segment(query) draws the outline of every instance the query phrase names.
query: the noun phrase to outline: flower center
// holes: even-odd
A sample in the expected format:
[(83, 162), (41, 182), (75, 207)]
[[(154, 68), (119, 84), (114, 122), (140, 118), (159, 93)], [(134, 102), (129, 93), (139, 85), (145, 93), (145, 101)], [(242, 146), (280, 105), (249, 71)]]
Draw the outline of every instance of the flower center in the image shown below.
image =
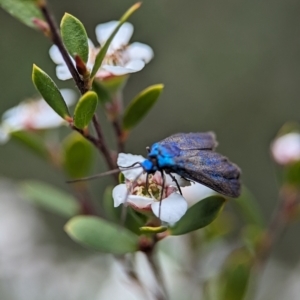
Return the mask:
[(128, 45), (122, 45), (121, 47), (112, 51), (108, 54), (107, 53), (103, 61), (103, 64), (109, 65), (118, 66), (124, 67), (129, 60), (129, 58), (126, 52), (127, 46)]
[(137, 183), (133, 188), (132, 194), (135, 195), (151, 198), (157, 201), (160, 201), (163, 197), (162, 198), (162, 193), (165, 194), (161, 185), (157, 183), (154, 179), (154, 177), (151, 173), (148, 177), (148, 184), (147, 186), (147, 182), (143, 181), (144, 182), (138, 182), (137, 180)]

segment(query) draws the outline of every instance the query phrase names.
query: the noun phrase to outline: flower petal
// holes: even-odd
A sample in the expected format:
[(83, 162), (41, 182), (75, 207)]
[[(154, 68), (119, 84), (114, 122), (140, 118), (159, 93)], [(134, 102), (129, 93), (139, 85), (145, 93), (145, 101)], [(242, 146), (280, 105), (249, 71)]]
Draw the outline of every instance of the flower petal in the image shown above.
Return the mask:
[(145, 65), (145, 63), (141, 60), (135, 60), (127, 63), (124, 67), (120, 66), (108, 65), (103, 65), (101, 68), (109, 72), (114, 75), (119, 76), (123, 75), (137, 72), (143, 69)]
[(142, 60), (138, 60), (139, 59), (135, 60), (132, 60), (128, 62), (125, 66), (125, 67), (128, 71), (128, 73), (132, 73), (137, 72), (143, 69), (145, 65), (145, 62)]
[(146, 208), (146, 207), (150, 205), (155, 201), (152, 198), (146, 197), (135, 195), (129, 195), (127, 201), (129, 205), (132, 204), (136, 207), (140, 209)]
[(124, 175), (126, 179), (130, 180), (131, 181), (136, 180), (139, 175), (141, 175), (142, 171), (142, 168), (138, 168), (126, 170), (124, 168), (132, 165), (137, 162), (141, 162), (145, 160), (145, 159), (143, 156), (139, 155), (127, 154), (123, 153), (119, 153), (117, 161), (117, 164)]
[(91, 70), (92, 69), (95, 62), (95, 58), (96, 54), (98, 51), (91, 40), (88, 37), (88, 41), (89, 53), (88, 60), (86, 64), (86, 68), (87, 66), (88, 70)]
[[(61, 117), (56, 114), (53, 110), (44, 100), (45, 99), (40, 98), (39, 100), (33, 100), (21, 102), (19, 105), (8, 110), (3, 114), (2, 120), (7, 132), (10, 132), (20, 130), (27, 130), (28, 128), (37, 129), (44, 129), (51, 128), (59, 126), (65, 122)], [(76, 94), (73, 90), (69, 89), (62, 89), (61, 92), (68, 106), (73, 103), (74, 103), (76, 98)]]
[(2, 144), (6, 143), (9, 139), (9, 133), (7, 131), (4, 127), (5, 126), (0, 126), (0, 144)]
[(75, 91), (71, 89), (60, 89), (60, 91), (68, 107), (69, 106), (70, 106), (74, 104), (76, 100), (77, 96)]
[(51, 59), (52, 59), (55, 64), (65, 64), (65, 62), (57, 46), (55, 45), (53, 45), (49, 50), (49, 54)]
[(275, 161), (279, 164), (285, 165), (300, 160), (300, 134), (295, 132), (294, 132), (282, 136), (275, 140), (271, 146), (271, 151)]
[[(190, 186), (191, 185), (190, 181), (187, 180), (181, 177), (180, 175), (172, 173), (172, 175), (176, 180), (179, 186), (182, 187)], [(166, 185), (169, 185), (177, 187), (177, 185), (176, 183), (170, 175), (166, 174)]]
[(54, 128), (59, 126), (64, 123), (65, 123), (64, 119), (63, 119), (58, 115), (45, 103), (45, 105), (31, 120), (30, 126), (35, 129), (41, 129)]
[(151, 205), (153, 213), (163, 221), (172, 224), (177, 222), (184, 215), (187, 210), (187, 203), (183, 197), (180, 194), (176, 193), (172, 193), (171, 195), (161, 201), (161, 208), (160, 206), (160, 202), (155, 202)]
[(114, 201), (114, 207), (118, 207), (119, 205), (124, 203), (126, 201), (127, 189), (126, 184), (120, 184), (116, 186), (115, 186), (112, 192), (112, 196)]
[(130, 44), (126, 50), (126, 51), (128, 54), (130, 60), (141, 60), (145, 62), (145, 63), (149, 63), (152, 58), (153, 58), (154, 54), (153, 50), (152, 49), (149, 45), (137, 42), (133, 42), (135, 43)]
[(67, 80), (72, 78), (72, 76), (70, 72), (69, 71), (68, 67), (65, 65), (58, 65), (56, 68), (56, 74), (58, 79), (63, 80)]
[(183, 196), (186, 200), (190, 206), (203, 199), (213, 195), (217, 194), (216, 192), (209, 188), (201, 184), (197, 183), (191, 183), (191, 185), (186, 187), (184, 187), (181, 189)]
[[(115, 50), (120, 48), (123, 46), (128, 44), (131, 37), (134, 29), (132, 24), (127, 22), (125, 22), (121, 27), (115, 36), (110, 45), (108, 53), (111, 50)], [(95, 30), (97, 39), (100, 45), (103, 46), (106, 41), (109, 37), (118, 24), (120, 22), (116, 21), (111, 21), (109, 22), (97, 25)]]

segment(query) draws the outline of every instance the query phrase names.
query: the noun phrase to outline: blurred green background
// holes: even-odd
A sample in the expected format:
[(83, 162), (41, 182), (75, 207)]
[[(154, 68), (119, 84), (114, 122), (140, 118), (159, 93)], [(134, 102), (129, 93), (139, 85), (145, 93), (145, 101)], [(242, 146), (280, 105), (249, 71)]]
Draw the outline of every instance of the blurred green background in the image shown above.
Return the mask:
[[(165, 83), (165, 89), (157, 105), (138, 127), (133, 132), (127, 144), (127, 150), (132, 153), (145, 154), (145, 147), (173, 133), (212, 130), (216, 132), (219, 142), (219, 152), (223, 153), (240, 166), (243, 172), (242, 180), (256, 196), (267, 220), (269, 219), (277, 201), (278, 185), (274, 166), (269, 155), (269, 145), (283, 123), (290, 120), (299, 121), (300, 100), (300, 28), (299, 24), (300, 2), (295, 0), (277, 1), (237, 1), (225, 0), (209, 1), (145, 0), (141, 8), (130, 20), (135, 26), (135, 32), (131, 41), (145, 42), (153, 47), (155, 54), (153, 61), (140, 72), (131, 76), (125, 91), (125, 103), (143, 88), (156, 83)], [(55, 78), (55, 67), (48, 55), (50, 44), (42, 35), (18, 22), (5, 12), (0, 10), (1, 95), (0, 113), (17, 104), (23, 99), (36, 94), (31, 79), (32, 63), (36, 64)], [(94, 29), (97, 24), (119, 18), (135, 1), (125, 0), (82, 1), (78, 0), (67, 1), (51, 0), (50, 4), (59, 21), (66, 11), (79, 18), (85, 25), (90, 38), (96, 43)], [(26, 150), (13, 143), (9, 143), (0, 148), (0, 176), (15, 179), (34, 178), (48, 181), (64, 187), (64, 178)], [(290, 229), (277, 249), (277, 254), (286, 261), (295, 262), (298, 258), (300, 243), (293, 243), (298, 236), (299, 226)], [(73, 82), (57, 82), (60, 87), (74, 87)], [(98, 172), (104, 169), (100, 161), (93, 171)], [(100, 192), (108, 179), (97, 183)], [(110, 133), (109, 127), (102, 116), (106, 133)], [(59, 228), (63, 225), (64, 220), (52, 226)]]

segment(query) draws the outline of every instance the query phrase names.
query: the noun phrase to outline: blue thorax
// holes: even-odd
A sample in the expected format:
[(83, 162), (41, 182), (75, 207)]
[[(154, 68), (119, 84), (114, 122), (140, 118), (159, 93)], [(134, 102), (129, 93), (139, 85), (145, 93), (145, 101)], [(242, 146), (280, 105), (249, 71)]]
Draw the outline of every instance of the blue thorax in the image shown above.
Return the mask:
[(148, 159), (147, 159), (143, 162), (141, 164), (144, 170), (148, 173), (153, 173), (157, 171), (157, 170), (161, 170), (169, 167), (174, 167), (175, 165), (174, 156), (178, 153), (174, 153), (173, 149), (171, 148), (169, 149), (163, 146), (158, 143), (154, 143), (156, 144), (153, 144), (149, 153), (148, 154)]

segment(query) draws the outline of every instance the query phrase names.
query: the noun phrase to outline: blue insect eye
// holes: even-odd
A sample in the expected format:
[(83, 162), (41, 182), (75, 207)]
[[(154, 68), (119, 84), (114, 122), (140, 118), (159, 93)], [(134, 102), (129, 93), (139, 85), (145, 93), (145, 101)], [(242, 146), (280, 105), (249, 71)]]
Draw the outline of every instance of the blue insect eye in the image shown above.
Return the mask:
[(145, 172), (150, 173), (155, 172), (157, 168), (155, 168), (157, 167), (153, 165), (152, 161), (151, 161), (147, 159), (141, 163), (141, 165), (143, 168)]

